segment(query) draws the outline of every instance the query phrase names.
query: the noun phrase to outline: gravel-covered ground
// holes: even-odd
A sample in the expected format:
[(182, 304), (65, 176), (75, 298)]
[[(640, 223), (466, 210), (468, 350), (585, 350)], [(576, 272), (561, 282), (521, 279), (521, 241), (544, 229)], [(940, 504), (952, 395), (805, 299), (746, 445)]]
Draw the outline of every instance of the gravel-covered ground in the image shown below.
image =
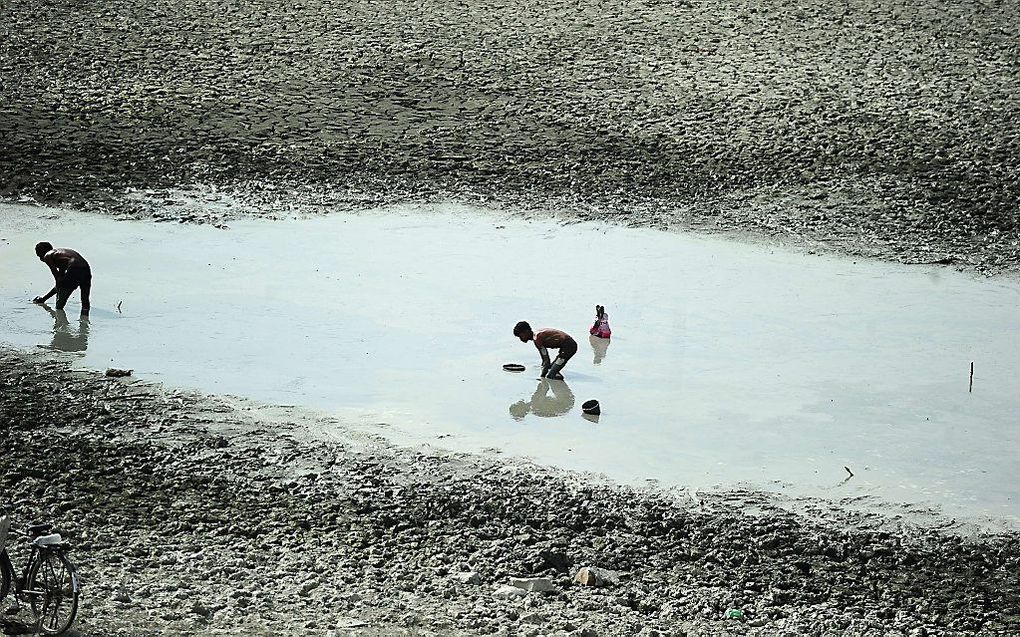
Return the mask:
[[(877, 635), (1012, 635), (1020, 632), (1020, 536), (959, 534), (904, 525), (881, 515), (839, 512), (822, 503), (802, 500), (794, 507), (748, 492), (691, 495), (627, 488), (496, 457), (460, 456), (399, 448), (344, 431), (342, 424), (324, 417), (230, 399), (195, 395), (68, 367), (67, 361), (0, 348), (0, 494), (33, 498), (19, 519), (50, 518), (73, 543), (84, 586), (79, 635), (363, 635)], [(571, 583), (581, 567), (602, 568), (604, 587)], [(530, 592), (511, 584), (514, 577), (534, 581)], [(743, 619), (724, 619), (730, 609), (743, 610)]]
[[(1020, 74), (1018, 68), (1020, 5), (1016, 2), (847, 0), (571, 2), (413, 1), (112, 0), (9, 0), (0, 7), (0, 194), (171, 219), (206, 221), (209, 212), (163, 207), (163, 188), (200, 186), (240, 194), (263, 215), (303, 203), (343, 206), (444, 198), (553, 207), (581, 218), (606, 217), (637, 225), (736, 230), (825, 244), (852, 253), (997, 271), (1020, 263)], [(154, 189), (152, 196), (123, 198), (126, 188)]]

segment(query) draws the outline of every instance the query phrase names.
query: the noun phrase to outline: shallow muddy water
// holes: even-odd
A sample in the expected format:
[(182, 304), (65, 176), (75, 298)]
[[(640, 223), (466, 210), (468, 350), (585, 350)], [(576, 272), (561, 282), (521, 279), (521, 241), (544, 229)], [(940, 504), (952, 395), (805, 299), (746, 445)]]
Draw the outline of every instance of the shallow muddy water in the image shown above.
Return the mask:
[[(854, 261), (650, 230), (513, 218), (456, 207), (403, 208), (300, 220), (234, 222), (229, 229), (127, 221), (0, 203), (0, 342), (70, 351), (86, 366), (132, 368), (137, 378), (335, 412), (351, 423), (411, 444), (424, 443), (459, 450), (495, 449), (563, 467), (601, 472), (617, 480), (705, 488), (743, 483), (788, 493), (940, 507), (949, 515), (1019, 526), (1020, 430), (1020, 284), (1012, 280), (984, 280), (946, 270)], [(63, 314), (29, 301), (53, 285), (48, 271), (32, 254), (36, 240), (79, 249), (94, 269), (91, 316), (81, 321), (76, 293)], [(538, 352), (510, 334), (517, 320), (566, 330), (581, 346), (559, 382), (538, 380)], [(614, 336), (607, 344), (588, 337), (596, 302), (606, 306)], [(603, 412), (596, 421), (582, 415), (582, 402), (599, 399)], [(523, 374), (501, 370), (507, 361), (527, 364)], [(971, 361), (975, 364), (973, 391), (968, 391)]]

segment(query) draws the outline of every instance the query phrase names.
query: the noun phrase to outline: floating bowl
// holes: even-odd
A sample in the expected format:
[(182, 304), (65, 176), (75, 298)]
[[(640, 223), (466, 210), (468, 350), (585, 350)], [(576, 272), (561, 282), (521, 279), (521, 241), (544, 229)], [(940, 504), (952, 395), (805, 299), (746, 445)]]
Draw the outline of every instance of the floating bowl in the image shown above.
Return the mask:
[(600, 415), (600, 405), (598, 401), (593, 399), (587, 401), (582, 404), (582, 410), (585, 414), (596, 415)]
[(514, 372), (522, 372), (526, 370), (526, 367), (523, 365), (515, 363), (508, 363), (503, 365), (503, 369), (507, 371)]

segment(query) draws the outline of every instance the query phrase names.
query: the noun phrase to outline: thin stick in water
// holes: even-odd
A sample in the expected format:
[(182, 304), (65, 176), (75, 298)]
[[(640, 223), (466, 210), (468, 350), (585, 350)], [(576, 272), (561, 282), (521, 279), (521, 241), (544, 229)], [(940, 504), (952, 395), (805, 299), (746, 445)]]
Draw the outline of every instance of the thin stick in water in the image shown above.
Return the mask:
[(973, 387), (974, 366), (974, 362), (970, 362), (970, 376), (969, 389), (969, 393), (972, 393)]

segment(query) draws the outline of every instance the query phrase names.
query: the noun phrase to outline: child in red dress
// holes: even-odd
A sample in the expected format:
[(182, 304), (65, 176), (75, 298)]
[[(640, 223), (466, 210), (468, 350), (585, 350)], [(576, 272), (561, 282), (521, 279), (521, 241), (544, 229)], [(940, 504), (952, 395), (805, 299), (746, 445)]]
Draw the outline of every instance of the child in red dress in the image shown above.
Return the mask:
[(590, 334), (599, 338), (607, 339), (611, 337), (611, 331), (608, 320), (608, 315), (605, 311), (604, 306), (596, 305), (596, 320), (594, 324), (590, 329)]

